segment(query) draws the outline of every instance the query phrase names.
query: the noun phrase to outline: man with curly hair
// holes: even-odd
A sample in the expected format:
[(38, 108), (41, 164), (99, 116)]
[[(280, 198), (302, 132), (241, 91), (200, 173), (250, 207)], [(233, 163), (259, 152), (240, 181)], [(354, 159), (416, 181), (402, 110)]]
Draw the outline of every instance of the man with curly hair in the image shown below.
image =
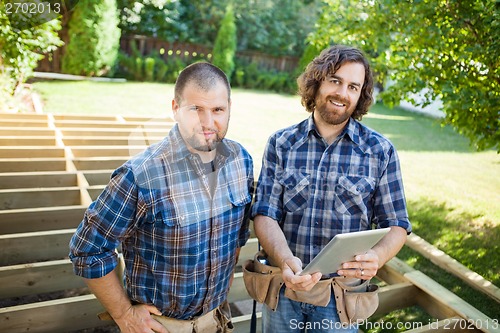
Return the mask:
[(281, 268), (283, 281), (287, 287), (281, 289), (276, 312), (264, 306), (263, 313), (264, 332), (289, 332), (293, 331), (322, 332), (357, 332), (357, 325), (337, 325), (340, 321), (333, 293), (327, 306), (319, 306), (287, 298), (284, 293), (287, 288), (294, 292), (310, 292), (318, 283), (322, 273), (299, 275), (302, 270), (326, 245), (337, 234), (353, 232), (377, 228), (390, 228), (389, 233), (376, 245), (365, 254), (356, 256), (353, 261), (345, 263), (335, 275), (354, 281), (368, 280), (375, 276), (378, 270), (401, 249), (411, 228), (407, 212), (399, 161), (395, 148), (389, 140), (359, 122), (373, 102), (373, 79), (369, 63), (361, 51), (351, 47), (336, 45), (325, 50), (309, 64), (298, 80), (299, 92), (303, 105), (312, 116), (298, 124), (281, 130), (271, 136), (266, 147), (252, 212), (257, 236), (272, 262)]

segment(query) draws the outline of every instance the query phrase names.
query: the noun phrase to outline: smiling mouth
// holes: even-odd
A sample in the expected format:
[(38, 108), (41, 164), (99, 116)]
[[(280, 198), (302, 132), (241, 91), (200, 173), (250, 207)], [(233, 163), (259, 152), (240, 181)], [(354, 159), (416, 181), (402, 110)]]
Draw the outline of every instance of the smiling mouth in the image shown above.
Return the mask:
[(330, 100), (330, 103), (336, 106), (340, 107), (344, 107), (346, 105), (344, 104), (343, 103), (332, 100)]

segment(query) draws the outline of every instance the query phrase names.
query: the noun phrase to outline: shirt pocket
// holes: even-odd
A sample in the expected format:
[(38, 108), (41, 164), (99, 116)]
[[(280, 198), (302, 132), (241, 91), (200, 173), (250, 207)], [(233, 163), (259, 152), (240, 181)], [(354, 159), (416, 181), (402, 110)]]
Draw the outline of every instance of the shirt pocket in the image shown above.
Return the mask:
[(301, 172), (291, 172), (290, 171), (283, 173), (283, 176), (278, 180), (281, 185), (283, 189), (283, 205), (285, 210), (289, 212), (293, 212), (297, 211), (306, 207), (309, 199), (310, 176)]
[(193, 195), (186, 194), (179, 198), (177, 198), (167, 195), (163, 196), (163, 198), (154, 203), (152, 207), (152, 214), (154, 217), (154, 223), (156, 224), (160, 223), (169, 227), (184, 227), (194, 223), (203, 221), (210, 213), (210, 203), (201, 198), (197, 198)]
[(340, 176), (338, 180), (338, 186), (336, 186), (335, 207), (339, 213), (344, 214), (354, 215), (367, 212), (368, 203), (374, 191), (375, 185), (375, 179), (371, 177), (349, 176)]

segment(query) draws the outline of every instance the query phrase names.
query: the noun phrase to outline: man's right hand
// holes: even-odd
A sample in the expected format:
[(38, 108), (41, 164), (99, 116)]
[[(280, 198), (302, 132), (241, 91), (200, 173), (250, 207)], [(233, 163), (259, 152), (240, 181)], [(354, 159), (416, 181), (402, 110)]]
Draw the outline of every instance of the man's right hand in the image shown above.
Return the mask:
[(114, 318), (122, 333), (149, 333), (153, 332), (160, 333), (171, 333), (166, 328), (152, 317), (150, 314), (161, 315), (161, 313), (155, 306), (141, 304), (131, 306), (118, 318)]
[(318, 282), (321, 279), (322, 275), (319, 271), (313, 274), (298, 275), (302, 270), (302, 264), (301, 260), (297, 257), (292, 257), (283, 261), (281, 266), (283, 279), (287, 288), (296, 291), (308, 291), (312, 289)]

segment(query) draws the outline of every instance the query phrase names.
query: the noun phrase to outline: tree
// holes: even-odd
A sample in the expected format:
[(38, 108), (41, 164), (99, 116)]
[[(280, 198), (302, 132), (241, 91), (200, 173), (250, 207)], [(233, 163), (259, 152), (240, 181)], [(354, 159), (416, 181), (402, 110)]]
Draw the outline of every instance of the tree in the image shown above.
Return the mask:
[(118, 9), (120, 13), (120, 21), (119, 25), (122, 30), (127, 33), (157, 37), (172, 42), (187, 39), (189, 35), (188, 26), (186, 22), (181, 18), (185, 13), (187, 9), (180, 1), (174, 0), (117, 0)]
[(171, 41), (196, 43), (212, 47), (217, 34), (217, 29), (225, 14), (225, 10), (228, 4), (232, 2), (237, 33), (237, 50), (253, 50), (279, 56), (284, 55), (296, 56), (301, 54), (305, 44), (305, 38), (312, 31), (319, 14), (319, 0), (258, 0), (246, 1), (214, 0), (210, 1), (202, 0), (117, 0), (120, 13), (120, 26), (124, 34), (140, 34), (152, 36)]
[(55, 50), (58, 46), (62, 45), (62, 41), (58, 36), (57, 31), (61, 29), (61, 25), (59, 20), (55, 19), (42, 24), (24, 28), (23, 24), (26, 18), (21, 15), (14, 15), (8, 16), (3, 8), (4, 4), (0, 4), (0, 109), (3, 110), (8, 101), (25, 80), (32, 76), (33, 70), (37, 65), (38, 61), (43, 58), (43, 54)]
[[(341, 0), (325, 0), (325, 7), (317, 24), (318, 30), (310, 36), (309, 42), (321, 48), (332, 43), (348, 44), (360, 47), (368, 54), (380, 80), (385, 83), (392, 82), (382, 94), (383, 101), (391, 105), (396, 105), (404, 98), (416, 105), (425, 106), (438, 98), (443, 102), (443, 110), (446, 114), (445, 121), (471, 140), (471, 145), (480, 150), (491, 148), (500, 150), (499, 114), (500, 106), (500, 46), (498, 38), (500, 34), (500, 4), (497, 0), (433, 1), (364, 0), (356, 2)], [(425, 99), (421, 102), (412, 98), (413, 94), (423, 94)]]
[(224, 71), (228, 78), (231, 78), (235, 66), (234, 57), (236, 50), (237, 41), (236, 38), (236, 29), (234, 13), (231, 5), (227, 5), (226, 13), (222, 21), (215, 40), (213, 51), (212, 63)]
[(78, 3), (70, 20), (68, 33), (69, 37), (69, 42), (62, 60), (62, 68), (64, 72), (72, 74), (101, 76), (113, 72), (118, 55), (120, 32), (118, 26), (117, 9), (115, 0), (86, 0)]

